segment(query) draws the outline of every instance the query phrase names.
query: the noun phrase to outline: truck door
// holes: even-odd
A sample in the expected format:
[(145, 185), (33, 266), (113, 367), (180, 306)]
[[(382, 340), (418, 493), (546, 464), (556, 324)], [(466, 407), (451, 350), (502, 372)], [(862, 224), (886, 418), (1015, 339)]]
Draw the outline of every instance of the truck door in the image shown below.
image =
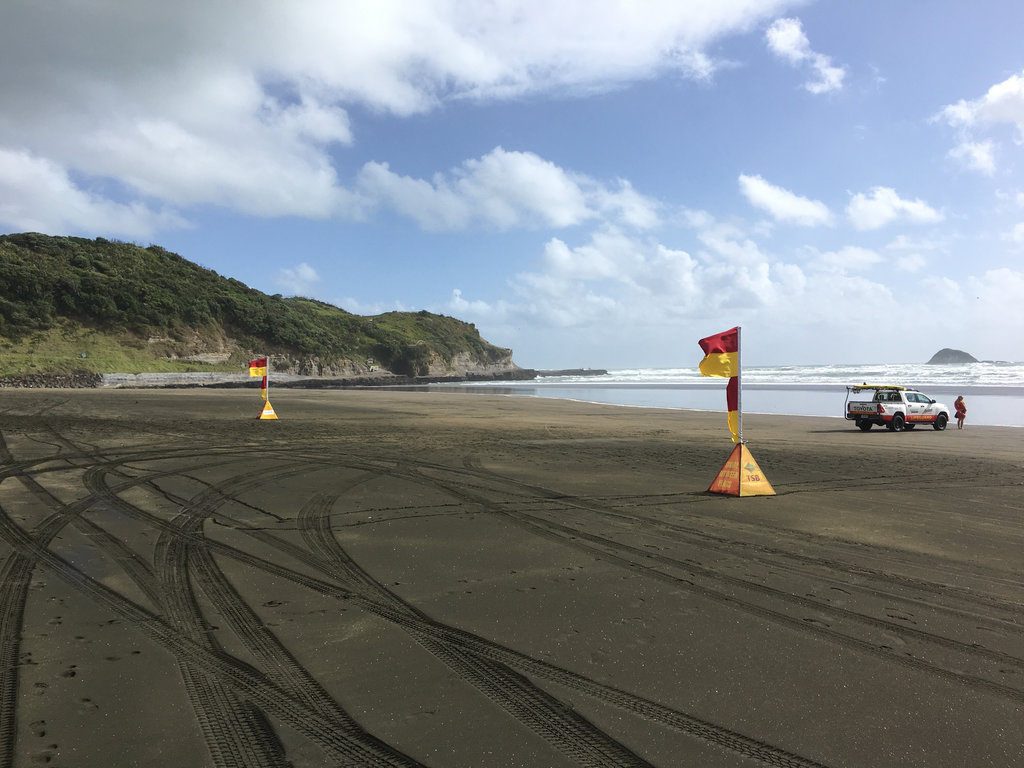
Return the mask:
[(914, 416), (909, 420), (916, 421), (930, 421), (934, 419), (936, 409), (929, 398), (919, 393), (907, 393), (908, 405), (908, 412)]
[(927, 421), (934, 421), (937, 416), (939, 410), (938, 405), (925, 395), (919, 393), (919, 397), (923, 405), (923, 412)]
[(927, 399), (923, 398), (918, 393), (906, 393), (908, 416), (907, 420), (910, 422), (917, 422), (928, 418), (925, 412), (927, 404)]

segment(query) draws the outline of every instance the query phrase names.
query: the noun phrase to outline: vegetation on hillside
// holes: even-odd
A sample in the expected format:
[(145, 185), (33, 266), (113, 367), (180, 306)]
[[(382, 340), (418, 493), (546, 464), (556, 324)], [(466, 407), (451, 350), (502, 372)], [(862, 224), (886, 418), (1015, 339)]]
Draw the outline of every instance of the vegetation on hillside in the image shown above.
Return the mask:
[[(64, 372), (74, 368), (102, 373), (197, 369), (196, 364), (174, 361), (189, 341), (234, 339), (244, 354), (255, 351), (317, 359), (324, 365), (371, 360), (394, 373), (422, 375), (431, 357), (449, 361), (462, 352), (483, 363), (498, 362), (510, 353), (483, 340), (474, 326), (453, 318), (426, 312), (393, 312), (371, 317), (358, 316), (317, 300), (268, 295), (197, 265), (156, 245), (145, 248), (129, 243), (26, 233), (0, 236), (0, 340), (7, 363), (0, 366), (0, 374), (10, 375), (25, 355), (32, 357), (33, 372)], [(231, 360), (224, 365), (197, 368), (204, 370), (237, 370), (244, 360)], [(77, 351), (87, 346), (94, 353), (85, 358)]]

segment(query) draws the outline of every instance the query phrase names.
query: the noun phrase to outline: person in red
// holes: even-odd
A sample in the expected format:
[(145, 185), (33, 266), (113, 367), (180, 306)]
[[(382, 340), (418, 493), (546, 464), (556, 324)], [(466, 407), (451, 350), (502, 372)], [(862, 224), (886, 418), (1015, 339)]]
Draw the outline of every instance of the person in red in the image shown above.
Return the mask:
[(967, 408), (962, 396), (958, 396), (954, 403), (954, 407), (956, 412), (957, 426), (958, 429), (962, 429), (967, 412)]

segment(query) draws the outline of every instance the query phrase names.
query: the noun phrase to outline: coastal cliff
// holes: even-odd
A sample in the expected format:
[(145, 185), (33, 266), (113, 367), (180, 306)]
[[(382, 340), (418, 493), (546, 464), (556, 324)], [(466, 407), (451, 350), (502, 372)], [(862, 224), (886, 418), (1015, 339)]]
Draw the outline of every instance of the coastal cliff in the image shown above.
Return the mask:
[(512, 361), (512, 351), (483, 340), (475, 326), (455, 318), (428, 312), (392, 312), (362, 317), (313, 298), (270, 296), (154, 245), (145, 248), (130, 243), (25, 233), (0, 237), (0, 386), (85, 386), (97, 376), (121, 376), (123, 381), (164, 380), (225, 382), (246, 374), (249, 360), (268, 356), (276, 376), (337, 381), (491, 378), (521, 378), (528, 375)]

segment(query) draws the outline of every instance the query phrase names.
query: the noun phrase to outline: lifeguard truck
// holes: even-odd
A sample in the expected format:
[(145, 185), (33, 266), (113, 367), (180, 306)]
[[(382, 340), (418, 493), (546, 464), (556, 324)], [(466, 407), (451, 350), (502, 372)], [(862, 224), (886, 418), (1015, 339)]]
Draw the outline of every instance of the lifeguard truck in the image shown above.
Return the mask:
[[(862, 384), (847, 387), (847, 400), (844, 415), (847, 420), (853, 420), (862, 431), (868, 431), (875, 425), (885, 426), (889, 430), (897, 431), (910, 430), (919, 424), (928, 423), (937, 431), (944, 430), (948, 422), (950, 410), (947, 406), (918, 391), (900, 386)], [(851, 400), (851, 395), (871, 392), (870, 399)]]

